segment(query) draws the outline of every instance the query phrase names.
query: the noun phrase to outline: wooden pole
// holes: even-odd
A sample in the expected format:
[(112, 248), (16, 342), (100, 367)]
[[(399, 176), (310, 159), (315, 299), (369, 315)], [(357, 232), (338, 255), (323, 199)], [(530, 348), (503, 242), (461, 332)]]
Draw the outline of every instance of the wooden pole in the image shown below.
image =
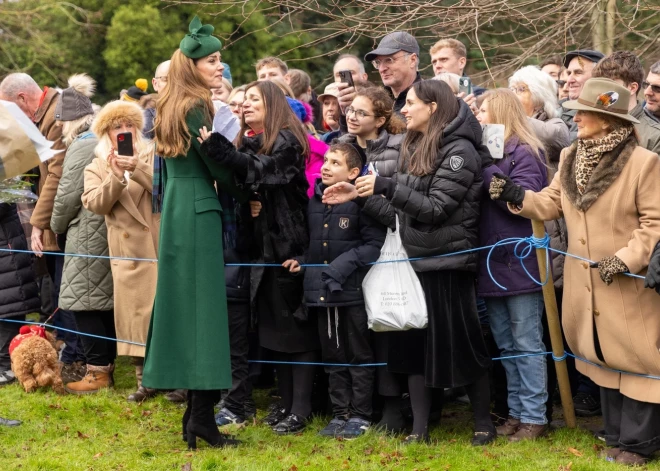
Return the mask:
[[(540, 274), (540, 281), (544, 283), (543, 292), (549, 331), (552, 346), (552, 350), (555, 357), (561, 357), (565, 355), (564, 347), (553, 280), (552, 276), (551, 267), (547, 267), (547, 250), (544, 248), (537, 248), (536, 250)], [(554, 361), (556, 370), (564, 416), (565, 421), (568, 428), (576, 428), (576, 420), (566, 362), (565, 361)], [(546, 232), (543, 222), (533, 220), (532, 223), (534, 237), (541, 239), (545, 237)], [(550, 280), (545, 284), (546, 270)]]

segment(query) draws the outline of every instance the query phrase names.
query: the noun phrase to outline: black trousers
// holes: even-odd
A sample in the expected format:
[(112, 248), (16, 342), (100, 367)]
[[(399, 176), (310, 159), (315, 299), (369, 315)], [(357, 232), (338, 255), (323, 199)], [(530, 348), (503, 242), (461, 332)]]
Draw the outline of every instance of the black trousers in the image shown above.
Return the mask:
[[(0, 321), (0, 373), (11, 370), (11, 362), (9, 352), (9, 345), (14, 337), (19, 334), (19, 331), (22, 324), (18, 323)], [(7, 319), (25, 321), (25, 315), (21, 316), (9, 318)]]
[[(74, 314), (77, 325), (80, 332), (114, 339), (116, 336), (113, 311), (70, 311)], [(81, 341), (87, 364), (95, 366), (107, 366), (115, 361), (117, 354), (116, 342), (83, 335), (78, 337)]]
[(245, 418), (245, 402), (249, 394), (251, 395), (251, 386), (249, 380), (249, 372), (248, 355), (249, 349), (248, 332), (250, 321), (250, 309), (249, 302), (228, 302), (228, 321), (230, 345), (230, 350), (232, 377), (232, 386), (225, 397), (225, 406), (228, 410), (242, 418)]
[[(363, 364), (368, 363), (374, 363), (374, 356), (371, 344), (371, 335), (367, 323), (367, 315), (364, 305), (354, 306), (310, 309), (309, 316), (317, 315), (323, 363)], [(375, 373), (375, 367), (324, 367), (329, 376), (329, 392), (334, 417), (357, 417), (367, 420), (371, 420), (373, 411), (372, 406), (372, 401)]]
[(626, 397), (619, 390), (600, 387), (600, 391), (606, 442), (609, 447), (618, 447), (622, 450), (636, 453), (647, 456), (660, 449), (660, 404), (642, 402)]

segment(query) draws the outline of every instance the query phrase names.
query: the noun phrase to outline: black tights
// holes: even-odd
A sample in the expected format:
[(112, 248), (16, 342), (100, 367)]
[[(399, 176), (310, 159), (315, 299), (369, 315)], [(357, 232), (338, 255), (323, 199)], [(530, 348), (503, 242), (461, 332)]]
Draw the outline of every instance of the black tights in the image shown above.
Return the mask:
[[(433, 394), (433, 390), (425, 385), (424, 375), (408, 375), (408, 383), (413, 414), (413, 427), (412, 434), (428, 436), (428, 425), (431, 408)], [(474, 431), (483, 432), (494, 432), (495, 429), (490, 416), (490, 389), (488, 372), (471, 384), (465, 386), (466, 391), (472, 405), (475, 423)]]
[[(314, 378), (316, 366), (310, 365), (301, 365), (279, 364), (276, 367), (279, 393), (281, 397), (281, 406), (289, 412), (306, 418), (310, 416), (312, 411), (311, 400)], [(318, 361), (318, 351), (306, 352), (289, 354), (280, 352), (273, 352), (273, 357), (274, 361), (290, 362), (314, 362)]]

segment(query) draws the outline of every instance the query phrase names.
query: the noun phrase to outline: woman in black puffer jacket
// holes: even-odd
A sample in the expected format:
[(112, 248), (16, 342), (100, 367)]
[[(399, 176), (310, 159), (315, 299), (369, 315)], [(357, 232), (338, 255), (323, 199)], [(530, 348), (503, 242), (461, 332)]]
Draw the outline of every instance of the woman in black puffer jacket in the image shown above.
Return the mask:
[[(478, 233), (482, 166), (492, 163), (489, 153), (481, 144), (481, 127), (466, 104), (455, 97), (447, 84), (437, 81), (415, 83), (409, 92), (402, 113), (406, 117), (408, 133), (402, 145), (398, 171), (392, 178), (367, 176), (357, 179), (356, 185), (338, 184), (326, 190), (324, 201), (330, 205), (355, 198), (382, 195), (366, 199), (364, 206), (366, 211), (390, 227), (395, 228), (395, 214), (399, 219), (401, 239), (409, 257), (431, 257), (479, 247)], [(427, 441), (432, 388), (466, 387), (473, 408), (476, 422), (472, 445), (483, 445), (495, 439), (495, 429), (490, 418), (490, 396), (488, 374), (490, 359), (482, 335), (476, 307), (475, 279), (478, 257), (475, 252), (456, 256), (428, 258), (412, 262), (424, 290), (429, 320), (427, 329), (389, 333), (388, 371), (407, 375), (414, 420), (413, 430), (406, 442)]]
[[(0, 319), (25, 320), (26, 314), (40, 311), (41, 303), (33, 266), (33, 255), (26, 253), (1, 251), (0, 256)], [(0, 249), (28, 250), (26, 238), (17, 211), (16, 204), (0, 203)], [(14, 336), (18, 334), (21, 324), (0, 321), (0, 386), (13, 382), (15, 377), (11, 371), (11, 363), (9, 355), (9, 344)]]

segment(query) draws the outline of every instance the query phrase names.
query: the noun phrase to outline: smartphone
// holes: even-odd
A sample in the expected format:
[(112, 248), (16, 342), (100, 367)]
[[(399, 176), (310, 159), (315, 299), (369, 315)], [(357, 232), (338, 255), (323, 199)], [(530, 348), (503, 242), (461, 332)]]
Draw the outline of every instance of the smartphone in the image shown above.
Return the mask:
[(117, 134), (117, 151), (118, 155), (129, 156), (133, 156), (133, 140), (132, 133), (127, 132)]
[(340, 70), (338, 73), (340, 77), (340, 81), (343, 83), (347, 83), (350, 87), (354, 87), (354, 84), (351, 71), (347, 70)]
[(465, 95), (464, 96), (470, 95), (472, 92), (472, 85), (471, 81), (469, 77), (460, 77), (459, 80), (459, 93), (464, 93)]

